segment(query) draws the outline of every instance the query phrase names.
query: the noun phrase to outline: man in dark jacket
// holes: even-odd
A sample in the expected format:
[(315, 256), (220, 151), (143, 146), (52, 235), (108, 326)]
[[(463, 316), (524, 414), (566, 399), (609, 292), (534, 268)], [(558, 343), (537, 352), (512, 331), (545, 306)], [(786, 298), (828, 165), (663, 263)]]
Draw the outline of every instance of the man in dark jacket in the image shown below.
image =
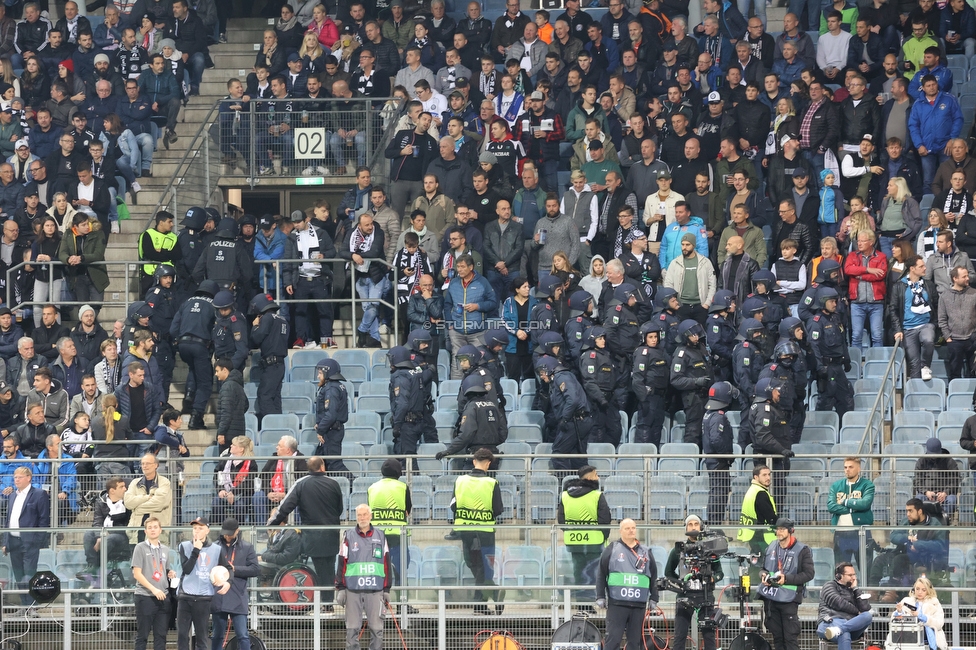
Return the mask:
[(254, 547), (240, 537), (238, 520), (231, 517), (224, 520), (216, 544), (221, 547), (224, 555), (229, 558), (233, 566), (233, 573), (230, 590), (223, 594), (216, 591), (210, 604), (213, 615), (212, 640), (215, 645), (223, 642), (227, 628), (227, 618), (231, 617), (235, 634), (241, 650), (249, 650), (250, 646), (247, 617), (249, 609), (249, 600), (247, 592), (248, 579), (259, 576), (261, 571)]
[(865, 134), (875, 135), (878, 127), (880, 112), (880, 108), (874, 98), (866, 98), (867, 82), (863, 76), (858, 74), (851, 77), (847, 85), (850, 95), (840, 103), (841, 127), (840, 145), (857, 147)]
[(859, 590), (857, 586), (857, 572), (850, 562), (842, 562), (835, 567), (833, 580), (822, 586), (818, 608), (818, 622), (817, 636), (837, 644), (839, 648), (848, 648), (851, 642), (859, 639), (872, 622), (870, 595)]
[(48, 362), (54, 361), (58, 356), (57, 342), (62, 338), (70, 335), (69, 329), (58, 321), (58, 310), (56, 306), (49, 304), (43, 307), (42, 314), (42, 323), (40, 327), (36, 327), (32, 334), (35, 349), (38, 354), (46, 358)]
[(951, 518), (954, 512), (960, 488), (961, 474), (957, 463), (942, 446), (941, 441), (935, 437), (931, 437), (925, 442), (926, 452), (916, 461), (913, 488), (916, 498), (941, 504), (945, 516)]
[[(108, 559), (113, 561), (130, 557), (129, 541), (124, 529), (129, 523), (131, 512), (124, 504), (123, 499), (127, 487), (125, 481), (118, 477), (112, 477), (106, 480), (105, 488), (95, 502), (92, 523), (93, 529), (86, 532), (84, 538), (84, 547), (87, 565), (78, 575), (96, 574), (101, 564), (100, 545), (104, 542), (107, 546), (106, 551)], [(103, 536), (96, 528), (119, 528), (120, 530), (108, 533)]]
[(793, 520), (781, 517), (775, 524), (776, 541), (770, 544), (763, 558), (762, 583), (759, 596), (764, 600), (766, 626), (773, 637), (775, 650), (799, 650), (800, 622), (797, 612), (806, 592), (806, 584), (815, 578), (815, 566), (810, 548), (795, 538)]
[(210, 61), (209, 52), (207, 44), (207, 29), (195, 11), (190, 10), (186, 0), (173, 0), (173, 21), (166, 35), (175, 41), (176, 47), (183, 55), (183, 60), (189, 70), (190, 80), (190, 95), (198, 95), (204, 67), (214, 65)]
[(223, 448), (228, 447), (234, 438), (246, 434), (245, 415), (249, 406), (249, 401), (243, 387), (244, 382), (242, 372), (234, 368), (231, 360), (222, 358), (217, 360), (215, 364), (215, 376), (220, 383), (216, 422), (217, 430), (216, 437), (217, 445)]
[(13, 432), (14, 438), (20, 446), (20, 453), (29, 458), (35, 458), (46, 449), (45, 443), (48, 435), (59, 435), (58, 430), (46, 421), (43, 403), (38, 402), (27, 406), (27, 421)]
[[(599, 478), (596, 468), (590, 465), (586, 465), (577, 471), (578, 478), (572, 480), (563, 492), (557, 505), (557, 522), (561, 524), (573, 524), (591, 527), (597, 525), (609, 525), (612, 521), (612, 514), (605, 496), (600, 489)], [(609, 538), (610, 528), (602, 529), (587, 528), (575, 531), (564, 528), (564, 540), (573, 560), (574, 585), (592, 584), (594, 577), (592, 563), (600, 558), (604, 542)]]
[[(835, 149), (839, 141), (840, 126), (840, 119), (838, 107), (825, 95), (823, 84), (817, 80), (810, 83), (809, 91), (811, 102), (801, 117), (800, 121), (801, 125), (800, 142), (803, 157), (811, 167), (810, 171), (813, 178), (819, 178), (819, 173), (824, 167), (824, 153), (829, 149)], [(805, 138), (803, 133), (805, 124), (809, 124), (809, 130)]]
[(25, 59), (36, 54), (46, 42), (48, 33), (53, 29), (49, 20), (42, 16), (38, 4), (34, 2), (29, 2), (24, 4), (23, 13), (24, 19), (16, 24), (15, 48), (16, 52), (11, 53), (11, 63), (15, 69), (23, 69)]
[[(338, 482), (325, 475), (326, 467), (325, 461), (319, 457), (311, 457), (308, 462), (308, 475), (302, 480), (296, 483), (276, 511), (275, 515), (268, 521), (268, 525), (283, 525), (292, 511), (298, 508), (303, 526), (336, 526), (340, 524), (343, 511), (343, 494)], [(302, 533), (304, 552), (311, 557), (317, 575), (323, 585), (333, 584), (335, 577), (335, 557), (339, 550), (339, 530), (307, 530)], [(330, 604), (333, 596), (332, 592), (323, 592), (323, 601)]]
[(797, 240), (799, 246), (796, 255), (802, 264), (807, 264), (812, 258), (815, 253), (813, 237), (807, 224), (802, 222), (797, 217), (795, 201), (791, 198), (783, 201), (779, 204), (780, 221), (773, 224), (773, 251), (780, 250), (780, 243), (787, 238)]
[[(161, 54), (154, 54), (150, 60), (150, 69), (140, 73), (138, 89), (140, 100), (144, 98), (151, 106), (154, 114), (166, 117), (166, 133), (163, 140), (165, 146), (168, 150), (170, 144), (177, 140), (175, 129), (177, 117), (180, 109), (180, 86), (167, 61)], [(132, 103), (132, 95), (128, 95)]]

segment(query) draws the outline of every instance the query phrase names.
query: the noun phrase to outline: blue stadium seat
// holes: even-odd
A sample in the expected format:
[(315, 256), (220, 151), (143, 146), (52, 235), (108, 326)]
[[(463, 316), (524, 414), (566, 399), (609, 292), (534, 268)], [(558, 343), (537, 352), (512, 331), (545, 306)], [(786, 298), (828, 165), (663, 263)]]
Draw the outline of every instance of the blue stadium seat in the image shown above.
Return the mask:
[(678, 474), (686, 478), (691, 478), (697, 474), (699, 462), (697, 456), (699, 452), (697, 445), (690, 443), (673, 442), (662, 444), (660, 451), (661, 456), (658, 462), (658, 474), (664, 476), (670, 474)]
[(645, 444), (635, 443), (622, 443), (618, 449), (618, 455), (623, 456), (629, 454), (634, 454), (644, 456), (641, 458), (617, 458), (615, 468), (615, 472), (644, 472), (647, 465), (644, 460), (650, 461), (649, 468), (651, 473), (654, 472), (656, 464), (653, 456), (657, 456), (657, 450), (656, 446), (650, 443)]
[(606, 478), (603, 482), (604, 493), (614, 515), (614, 519), (632, 518), (638, 520), (642, 517), (643, 495), (643, 483), (641, 477), (614, 475)]
[(389, 395), (364, 395), (356, 398), (355, 405), (356, 412), (388, 413), (391, 409)]
[(935, 426), (935, 418), (932, 413), (925, 411), (918, 411), (916, 412), (904, 410), (894, 415), (893, 426), (919, 426), (926, 427), (933, 430)]
[[(421, 474), (414, 474), (409, 481), (413, 508), (411, 514), (412, 522), (422, 522), (430, 520), (432, 515), (432, 504), (434, 491), (432, 477)], [(400, 479), (407, 483), (405, 476)]]
[(649, 488), (646, 521), (659, 521), (665, 524), (671, 524), (684, 519), (685, 513), (686, 484), (684, 478), (674, 475), (668, 476), (654, 476), (649, 479)]
[(511, 419), (508, 427), (509, 433), (508, 441), (519, 441), (532, 444), (537, 444), (542, 442), (542, 432), (540, 427), (535, 424), (512, 424)]
[(379, 395), (388, 397), (389, 393), (389, 381), (375, 380), (370, 380), (359, 385), (358, 392), (359, 396), (368, 396)]
[(314, 381), (317, 377), (315, 366), (300, 366), (292, 369), (290, 374), (291, 382)]
[(925, 381), (919, 378), (911, 378), (907, 380), (905, 387), (906, 394), (923, 393), (934, 393), (942, 395), (946, 395), (946, 382), (942, 379), (934, 376), (932, 380)]
[(280, 414), (271, 414), (264, 416), (261, 425), (263, 429), (273, 428), (278, 429), (289, 429), (294, 432), (300, 431), (301, 425), (300, 418), (296, 415), (291, 413), (284, 413)]
[(524, 476), (527, 472), (528, 463), (532, 460), (529, 458), (515, 458), (507, 457), (507, 455), (531, 456), (532, 452), (532, 447), (526, 442), (510, 440), (498, 446), (498, 450), (501, 455), (497, 471), (520, 476)]
[(291, 429), (269, 428), (265, 427), (258, 435), (258, 445), (264, 447), (270, 447), (274, 448), (283, 436), (289, 435), (297, 437), (299, 432)]
[(537, 546), (512, 546), (505, 549), (502, 562), (501, 585), (509, 587), (523, 587), (542, 586), (544, 555), (544, 550)]
[(450, 508), (450, 504), (453, 498), (453, 493), (455, 477), (450, 475), (440, 475), (433, 478), (434, 491), (433, 496), (432, 517), (436, 522), (448, 521), (452, 520), (452, 514)]
[(548, 474), (533, 472), (529, 478), (529, 488), (531, 507), (531, 515), (533, 522), (538, 524), (550, 522), (556, 518), (556, 504), (560, 496), (558, 478)]
[(282, 383), (282, 397), (294, 397), (301, 396), (309, 398), (313, 402), (315, 401), (318, 389), (317, 385), (311, 382), (298, 382), (293, 381)]
[(945, 398), (943, 394), (931, 393), (912, 393), (904, 395), (904, 408), (907, 410), (926, 410), (935, 413), (939, 413), (945, 409)]
[(925, 454), (924, 441), (914, 443), (903, 443), (886, 445), (883, 451), (884, 455), (907, 454), (914, 457), (908, 458), (886, 458), (882, 460), (882, 472), (886, 472), (894, 470), (897, 473), (903, 473), (908, 476), (911, 476), (914, 470), (917, 457)]
[(933, 428), (917, 425), (897, 425), (892, 430), (892, 443), (897, 444), (910, 444), (923, 442), (932, 436)]
[(443, 546), (429, 546), (424, 548), (421, 561), (420, 582), (421, 586), (431, 586), (459, 584), (461, 579), (461, 567), (463, 560), (461, 546)]
[(298, 416), (304, 416), (306, 413), (314, 413), (313, 400), (306, 396), (292, 396), (288, 397), (282, 397), (282, 412), (294, 414)]
[(438, 475), (444, 472), (444, 461), (439, 461), (434, 458), (435, 454), (440, 451), (446, 450), (446, 445), (442, 444), (424, 443), (418, 446), (417, 452), (420, 457), (416, 461), (421, 472), (432, 475)]
[[(703, 521), (714, 525), (722, 522), (708, 522), (707, 509), (709, 494), (709, 480), (707, 476), (702, 475), (694, 478), (688, 482), (689, 490), (687, 498), (687, 511), (688, 515), (694, 514), (700, 517)], [(652, 498), (650, 509), (653, 509), (655, 504)]]

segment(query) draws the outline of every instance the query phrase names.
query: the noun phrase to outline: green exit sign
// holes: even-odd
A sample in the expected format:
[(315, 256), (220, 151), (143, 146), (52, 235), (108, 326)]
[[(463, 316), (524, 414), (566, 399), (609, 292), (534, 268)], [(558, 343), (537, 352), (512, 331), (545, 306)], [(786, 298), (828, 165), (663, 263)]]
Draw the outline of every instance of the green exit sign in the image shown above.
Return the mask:
[(299, 186), (314, 185), (324, 185), (324, 177), (299, 177), (295, 179), (295, 185)]

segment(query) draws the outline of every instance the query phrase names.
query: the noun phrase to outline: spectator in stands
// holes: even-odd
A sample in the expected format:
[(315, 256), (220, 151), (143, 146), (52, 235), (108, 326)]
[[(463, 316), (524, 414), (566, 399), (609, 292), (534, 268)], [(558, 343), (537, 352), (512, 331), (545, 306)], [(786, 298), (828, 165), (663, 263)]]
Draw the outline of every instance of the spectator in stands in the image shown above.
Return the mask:
[(485, 274), (498, 299), (508, 295), (508, 287), (518, 273), (525, 247), (525, 243), (521, 228), (512, 224), (512, 212), (510, 203), (502, 199), (497, 202), (496, 207), (497, 219), (493, 220), (485, 226), (483, 260), (486, 267)]
[(924, 101), (920, 98), (912, 107), (912, 111), (908, 121), (909, 132), (922, 162), (922, 194), (930, 193), (930, 187), (939, 165), (949, 159), (950, 141), (960, 135), (963, 122), (962, 112), (956, 99), (940, 89), (936, 77), (927, 73), (922, 79), (922, 89), (924, 93)]
[[(445, 314), (450, 314), (453, 324), (448, 333), (453, 349), (457, 350), (464, 345), (483, 345), (483, 332), (485, 328), (485, 319), (497, 312), (498, 304), (496, 296), (487, 279), (475, 272), (474, 261), (470, 255), (461, 255), (454, 263), (454, 276), (449, 282), (445, 292), (444, 307)], [(460, 380), (460, 368), (452, 366), (452, 378)]]
[(913, 498), (906, 502), (906, 518), (898, 523), (905, 528), (892, 531), (890, 541), (895, 544), (899, 553), (907, 556), (906, 568), (909, 575), (893, 575), (896, 584), (907, 578), (909, 585), (917, 570), (922, 569), (930, 576), (948, 575), (949, 536), (942, 521), (930, 513), (921, 499)]
[(81, 378), (81, 392), (73, 397), (69, 404), (69, 418), (72, 422), (75, 415), (80, 412), (85, 412), (91, 419), (102, 411), (102, 402), (105, 394), (98, 390), (97, 383), (94, 377), (88, 370)]
[[(965, 171), (965, 190), (971, 196), (976, 190), (976, 159), (969, 155), (968, 147), (965, 140), (961, 138), (955, 138), (948, 143), (949, 157), (940, 164), (931, 183), (931, 191), (937, 198), (950, 187), (952, 174), (957, 170)], [(934, 207), (943, 207), (936, 203)]]
[(128, 381), (116, 388), (115, 396), (118, 400), (120, 413), (129, 419), (130, 427), (132, 434), (131, 439), (147, 443), (151, 442), (154, 438), (154, 431), (159, 422), (161, 410), (157, 387), (150, 384), (146, 381), (146, 370), (141, 361), (133, 361), (127, 366), (123, 366), (128, 375)]
[[(130, 525), (144, 525), (149, 518), (154, 517), (168, 525), (172, 518), (172, 500), (171, 481), (158, 473), (159, 463), (153, 454), (147, 453), (139, 460), (143, 475), (131, 481), (124, 495), (123, 503), (131, 512)], [(144, 531), (129, 531), (129, 543), (134, 544), (146, 537)]]
[[(22, 466), (14, 470), (14, 483), (17, 491), (8, 497), (8, 505), (5, 527), (12, 530), (5, 535), (2, 551), (4, 555), (10, 555), (13, 575), (19, 589), (27, 589), (26, 581), (36, 573), (40, 549), (48, 545), (49, 532), (24, 532), (20, 529), (41, 528), (49, 528), (51, 524), (50, 517), (50, 500), (47, 494), (39, 489), (31, 489), (32, 471), (29, 466)], [(21, 596), (21, 603), (26, 606), (34, 606), (34, 598), (27, 593)]]
[(97, 529), (114, 529), (125, 528), (129, 523), (131, 512), (125, 505), (123, 500), (127, 486), (121, 477), (114, 476), (106, 480), (105, 487), (94, 502), (92, 528), (85, 532), (83, 543), (87, 564), (77, 576), (92, 576), (97, 575), (101, 562), (101, 546), (104, 540), (108, 560), (114, 562), (122, 560), (129, 556), (129, 540), (124, 530), (111, 530), (104, 532)]
[(8, 380), (11, 385), (21, 397), (26, 397), (32, 388), (34, 376), (37, 369), (48, 366), (47, 358), (36, 353), (34, 339), (24, 336), (17, 341), (17, 348), (18, 354), (7, 360), (7, 366)]
[(49, 20), (41, 15), (38, 4), (34, 2), (26, 2), (23, 8), (24, 19), (17, 23), (15, 42), (15, 52), (10, 55), (11, 62), (15, 70), (23, 69), (25, 61), (35, 55), (46, 41), (47, 34), (53, 29)]
[[(91, 219), (89, 215), (81, 211), (72, 218), (73, 226), (63, 237), (59, 258), (66, 266), (63, 271), (64, 277), (73, 293), (75, 300), (86, 302), (102, 303), (103, 293), (109, 283), (108, 273), (102, 263), (105, 258), (106, 236), (102, 229), (107, 222), (107, 213), (103, 213), (106, 221), (102, 222), (102, 214), (98, 215), (100, 219)], [(101, 204), (107, 197), (107, 190), (100, 180), (94, 179), (89, 169), (82, 168), (77, 171), (79, 179), (77, 196), (86, 197), (90, 191), (94, 199), (82, 198), (74, 199), (83, 205), (103, 208)]]
[[(45, 404), (36, 400), (32, 402), (27, 402), (26, 421), (15, 430), (12, 436), (17, 443), (19, 452), (27, 458), (36, 458), (45, 448), (45, 441), (49, 435), (58, 435), (58, 429), (55, 425), (48, 422), (45, 417)], [(65, 421), (67, 418), (67, 404), (65, 404)], [(44, 367), (41, 371), (47, 371)]]
[[(45, 440), (45, 448), (37, 457), (38, 462), (34, 464), (34, 473), (32, 477), (32, 486), (46, 493), (55, 495), (58, 504), (56, 526), (71, 526), (79, 510), (78, 497), (78, 468), (76, 463), (63, 459), (71, 457), (62, 455), (61, 446), (62, 438), (57, 434), (50, 434)], [(82, 415), (83, 420), (87, 423), (87, 416)], [(51, 466), (56, 463), (56, 470)]]
[(59, 355), (50, 367), (53, 377), (66, 391), (70, 400), (81, 393), (82, 376), (90, 366), (90, 362), (85, 358), (79, 356), (73, 340), (69, 337), (64, 337), (57, 342)]
[[(255, 492), (255, 480), (259, 478), (257, 462), (253, 460), (253, 443), (246, 435), (239, 435), (227, 439), (229, 454), (221, 454), (226, 460), (218, 465), (216, 477), (217, 491), (213, 499), (214, 516), (222, 520), (231, 511), (239, 520), (244, 521), (252, 510), (252, 502)], [(218, 362), (217, 368), (229, 369)]]
[(131, 474), (129, 463), (118, 460), (133, 455), (129, 452), (137, 453), (137, 448), (124, 445), (110, 443), (126, 441), (129, 437), (129, 419), (117, 411), (118, 402), (114, 394), (106, 394), (101, 399), (100, 410), (92, 413), (91, 422), (91, 434), (94, 445), (93, 457), (96, 463), (96, 473), (101, 476), (127, 476)]
[[(674, 289), (678, 292), (681, 305), (681, 317), (687, 319), (692, 319), (703, 322), (707, 316), (707, 312), (716, 289), (716, 278), (710, 261), (707, 256), (696, 251), (697, 242), (705, 237), (702, 226), (700, 233), (688, 232), (681, 236), (681, 256), (671, 261), (665, 274), (665, 286)], [(688, 278), (690, 269), (694, 269), (694, 284)]]
[(115, 390), (121, 383), (121, 361), (116, 347), (117, 342), (113, 337), (109, 337), (99, 345), (101, 356), (94, 367), (94, 373), (99, 391), (106, 394), (114, 394)]
[[(152, 31), (146, 34), (145, 39), (141, 38), (143, 36), (140, 32), (138, 40), (136, 30), (132, 26), (123, 28), (121, 32), (122, 36), (121, 45), (115, 53), (115, 58), (117, 62), (116, 68), (120, 71), (123, 79), (137, 79), (141, 72), (148, 67), (149, 57), (149, 49), (154, 47), (156, 43), (147, 43), (146, 39), (151, 40)], [(160, 33), (159, 41), (163, 40)]]
[(4, 380), (0, 380), (0, 435), (4, 438), (8, 437), (17, 427), (23, 424), (25, 411), (24, 398), (15, 393), (11, 385)]
[[(932, 309), (934, 301), (930, 294), (932, 283), (931, 279), (926, 280), (927, 271), (925, 260), (919, 256), (913, 256), (904, 262), (908, 273), (892, 287), (887, 307), (889, 327), (894, 336), (894, 341), (902, 341), (909, 364), (909, 377), (920, 378), (927, 381), (933, 377), (930, 369), (935, 343), (935, 321)], [(948, 277), (948, 267), (942, 273)]]
[[(162, 54), (154, 54), (150, 59), (150, 69), (140, 74), (138, 90), (139, 96), (149, 103), (155, 115), (166, 118), (166, 130), (163, 141), (166, 148), (178, 139), (175, 131), (177, 118), (180, 107), (180, 93), (179, 83), (166, 62)], [(133, 98), (133, 93), (127, 90), (127, 94), (131, 104), (137, 102)]]
[(946, 229), (939, 232), (936, 238), (936, 250), (926, 263), (926, 269), (924, 273), (926, 281), (936, 289), (939, 298), (952, 288), (950, 276), (952, 269), (959, 267), (965, 268), (972, 274), (976, 275), (972, 262), (967, 253), (959, 249), (955, 242), (955, 238), (951, 230)]
[(245, 414), (248, 409), (249, 401), (245, 394), (243, 376), (241, 372), (233, 367), (233, 363), (226, 359), (218, 359), (215, 365), (215, 376), (220, 384), (216, 422), (216, 443), (222, 453), (231, 446), (231, 441), (245, 435), (246, 431), (245, 422)]
[[(33, 388), (26, 396), (26, 402), (29, 410), (34, 404), (41, 404), (43, 408), (43, 414), (47, 423), (52, 425), (60, 432), (68, 423), (69, 412), (68, 408), (70, 399), (60, 380), (54, 378), (52, 368), (38, 368), (34, 373)], [(34, 445), (27, 444), (25, 438), (21, 437), (21, 442), (26, 454), (33, 457), (43, 449), (44, 441), (39, 439), (34, 441)], [(67, 341), (73, 348), (73, 344), (68, 337)], [(80, 369), (77, 374), (80, 378)]]
[(916, 499), (941, 504), (944, 516), (951, 520), (955, 510), (957, 498), (960, 488), (961, 475), (957, 464), (938, 438), (932, 437), (925, 442), (925, 453), (916, 461), (913, 488)]
[(940, 296), (938, 303), (938, 320), (939, 328), (945, 338), (949, 353), (946, 365), (949, 380), (969, 375), (974, 369), (965, 366), (976, 349), (976, 290), (970, 287), (970, 271), (965, 266), (950, 269), (951, 289)]
[(207, 29), (203, 22), (196, 12), (191, 12), (186, 0), (173, 0), (173, 14), (174, 20), (166, 35), (175, 41), (176, 48), (181, 52), (190, 74), (190, 95), (198, 95), (203, 72), (210, 54), (207, 45)]
[(844, 264), (844, 275), (849, 281), (849, 298), (851, 302), (851, 316), (852, 346), (861, 347), (861, 341), (864, 328), (868, 326), (871, 336), (871, 344), (875, 347), (881, 347), (883, 338), (883, 313), (887, 287), (888, 262), (885, 253), (875, 249), (876, 236), (870, 230), (857, 232), (856, 249), (847, 254)]

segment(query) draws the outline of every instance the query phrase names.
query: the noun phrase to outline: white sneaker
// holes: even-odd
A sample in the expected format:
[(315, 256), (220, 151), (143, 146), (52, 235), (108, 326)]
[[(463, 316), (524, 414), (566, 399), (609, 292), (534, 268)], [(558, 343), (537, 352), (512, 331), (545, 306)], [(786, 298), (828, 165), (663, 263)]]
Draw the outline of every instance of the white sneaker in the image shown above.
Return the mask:
[(921, 372), (921, 377), (924, 381), (928, 381), (932, 379), (933, 375), (929, 367), (922, 367)]
[(379, 330), (380, 334), (384, 335), (389, 334), (390, 330), (387, 324), (383, 323), (381, 323), (379, 327)]
[(307, 177), (309, 177), (315, 175), (316, 171), (314, 167), (310, 166), (305, 168), (302, 172), (302, 176)]
[(356, 174), (356, 166), (355, 164), (350, 162), (346, 164), (346, 175), (355, 176)]
[(313, 341), (309, 341), (311, 342), (306, 343), (303, 349), (308, 350), (320, 349), (319, 348), (320, 344)]
[(112, 221), (111, 224), (111, 233), (114, 234), (119, 234), (120, 232), (120, 225), (118, 221)]
[(331, 174), (330, 170), (326, 167), (320, 165), (315, 168), (315, 171), (321, 176), (327, 176)]
[(141, 188), (140, 184), (136, 181), (134, 181), (131, 185), (131, 187), (132, 191), (137, 193), (141, 191), (142, 188)]
[(824, 636), (826, 640), (832, 640), (840, 636), (842, 632), (840, 628), (836, 626), (830, 626), (825, 629)]

